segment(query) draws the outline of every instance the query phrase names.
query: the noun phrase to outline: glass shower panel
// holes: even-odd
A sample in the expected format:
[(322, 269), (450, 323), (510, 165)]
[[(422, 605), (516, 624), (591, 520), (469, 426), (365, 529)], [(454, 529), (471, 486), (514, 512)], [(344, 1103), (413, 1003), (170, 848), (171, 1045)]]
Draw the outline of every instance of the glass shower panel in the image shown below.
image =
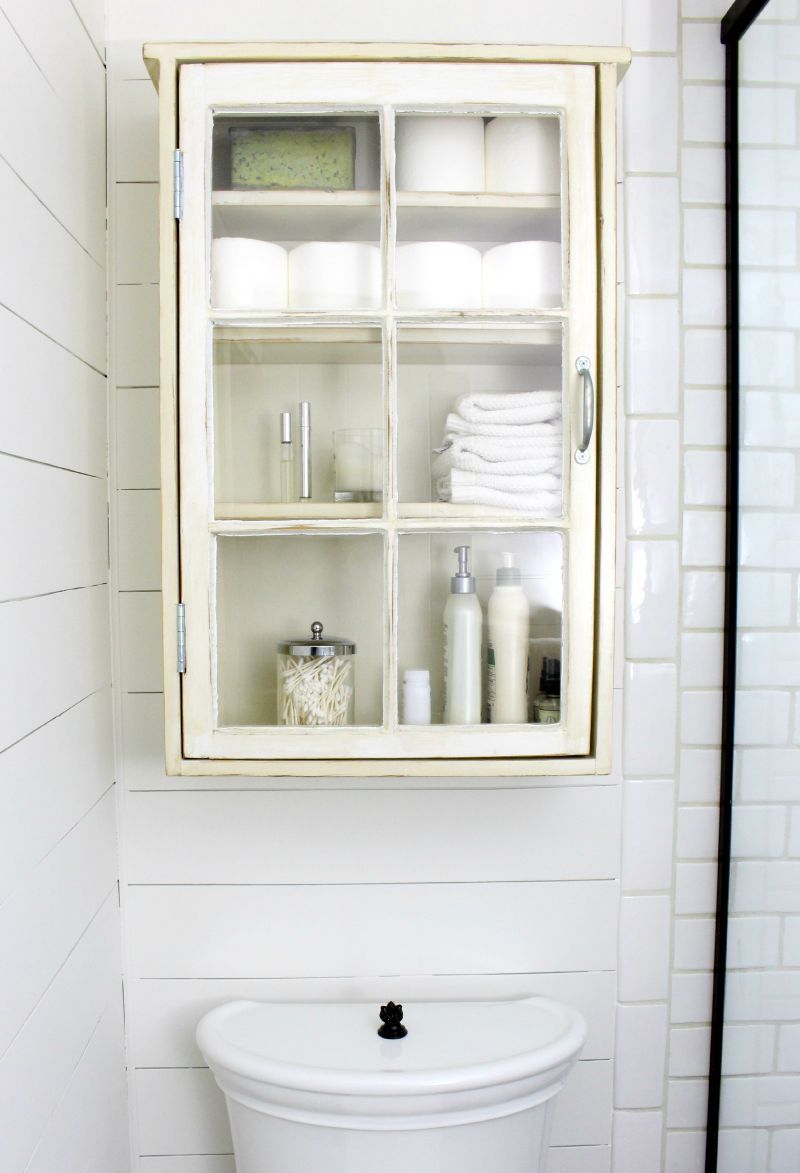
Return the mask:
[(718, 1171), (800, 1170), (800, 632), (800, 508), (797, 467), (800, 444), (800, 393), (797, 368), (800, 339), (800, 262), (797, 239), (800, 150), (796, 120), (800, 91), (799, 21), (788, 5), (769, 2), (739, 42), (739, 56), (740, 433), (739, 466), (740, 486), (734, 801)]

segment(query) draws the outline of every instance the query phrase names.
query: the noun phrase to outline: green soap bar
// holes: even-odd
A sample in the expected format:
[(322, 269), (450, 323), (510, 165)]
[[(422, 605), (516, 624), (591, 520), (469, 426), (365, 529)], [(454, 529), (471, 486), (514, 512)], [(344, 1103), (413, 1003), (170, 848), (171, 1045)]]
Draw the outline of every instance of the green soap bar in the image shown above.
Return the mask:
[(231, 183), (234, 188), (288, 189), (350, 189), (354, 188), (355, 150), (355, 131), (353, 127), (333, 127), (321, 129), (265, 129), (231, 128)]

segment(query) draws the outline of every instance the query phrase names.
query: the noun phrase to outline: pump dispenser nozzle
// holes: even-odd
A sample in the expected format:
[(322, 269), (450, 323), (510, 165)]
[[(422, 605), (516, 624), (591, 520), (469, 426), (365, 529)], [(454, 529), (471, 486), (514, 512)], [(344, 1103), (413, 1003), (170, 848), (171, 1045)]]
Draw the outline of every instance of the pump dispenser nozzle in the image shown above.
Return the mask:
[(457, 574), (451, 577), (451, 594), (470, 593), (475, 593), (475, 580), (469, 569), (469, 557), (470, 549), (468, 545), (456, 546), (454, 550), (458, 557), (458, 569)]

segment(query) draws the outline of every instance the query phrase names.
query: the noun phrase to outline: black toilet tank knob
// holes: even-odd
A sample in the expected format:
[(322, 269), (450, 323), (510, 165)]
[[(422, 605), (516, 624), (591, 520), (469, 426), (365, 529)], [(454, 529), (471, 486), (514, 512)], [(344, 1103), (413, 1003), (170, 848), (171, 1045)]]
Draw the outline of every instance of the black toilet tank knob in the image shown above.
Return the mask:
[(378, 1035), (385, 1039), (400, 1039), (407, 1035), (408, 1031), (402, 1024), (403, 1012), (402, 1005), (390, 1002), (380, 1008), (380, 1018), (383, 1024), (377, 1031)]

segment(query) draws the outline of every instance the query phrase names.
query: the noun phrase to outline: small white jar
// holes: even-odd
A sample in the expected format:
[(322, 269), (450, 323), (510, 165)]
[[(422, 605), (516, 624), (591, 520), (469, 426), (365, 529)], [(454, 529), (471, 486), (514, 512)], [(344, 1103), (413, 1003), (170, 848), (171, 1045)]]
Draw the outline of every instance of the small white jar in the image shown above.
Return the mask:
[(430, 676), (429, 669), (410, 669), (405, 671), (403, 681), (403, 723), (409, 725), (429, 725), (431, 721), (431, 699)]

